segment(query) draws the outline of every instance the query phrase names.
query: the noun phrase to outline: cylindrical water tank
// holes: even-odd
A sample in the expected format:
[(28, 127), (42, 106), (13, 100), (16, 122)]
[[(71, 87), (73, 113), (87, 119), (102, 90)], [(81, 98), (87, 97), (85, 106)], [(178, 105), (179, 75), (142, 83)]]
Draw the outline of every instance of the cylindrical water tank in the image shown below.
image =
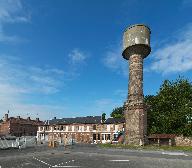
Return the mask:
[(151, 34), (149, 27), (146, 26), (142, 24), (137, 24), (129, 27), (125, 30), (123, 38), (123, 52), (122, 54), (125, 59), (129, 59), (130, 56), (134, 54), (137, 54), (142, 55), (143, 59), (144, 58), (149, 55), (150, 51), (151, 51), (150, 42), (150, 32)]

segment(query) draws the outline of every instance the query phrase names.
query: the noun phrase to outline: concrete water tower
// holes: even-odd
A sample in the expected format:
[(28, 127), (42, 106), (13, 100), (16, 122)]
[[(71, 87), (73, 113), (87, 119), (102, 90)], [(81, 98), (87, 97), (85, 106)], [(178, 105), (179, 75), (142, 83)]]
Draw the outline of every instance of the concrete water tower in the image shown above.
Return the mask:
[(142, 24), (137, 24), (129, 27), (125, 30), (123, 38), (123, 52), (122, 54), (124, 59), (129, 60), (129, 78), (128, 93), (128, 97), (126, 102), (124, 106), (125, 108), (124, 112), (125, 116), (126, 124), (126, 131), (125, 142), (126, 144), (137, 145), (143, 145), (147, 143), (147, 115), (144, 103), (143, 88), (143, 59), (149, 55), (151, 51), (150, 42), (150, 28)]

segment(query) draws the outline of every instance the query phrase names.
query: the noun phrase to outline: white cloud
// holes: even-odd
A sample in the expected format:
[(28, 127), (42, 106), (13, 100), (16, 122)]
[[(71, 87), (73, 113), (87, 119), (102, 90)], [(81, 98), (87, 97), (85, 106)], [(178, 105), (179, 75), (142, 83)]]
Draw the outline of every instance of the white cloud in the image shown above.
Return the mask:
[(179, 31), (174, 34), (177, 38), (176, 39), (174, 38), (175, 41), (167, 44), (156, 50), (153, 55), (154, 55), (153, 59), (154, 61), (151, 66), (151, 69), (164, 74), (170, 73), (183, 72), (189, 71), (192, 70), (192, 25), (188, 25), (187, 27)]
[(121, 47), (120, 45), (118, 46), (113, 47), (113, 49), (109, 49), (105, 54), (104, 59), (102, 61), (106, 67), (107, 67), (113, 71), (118, 72), (116, 73), (121, 73), (126, 76), (127, 76), (128, 72), (128, 62), (125, 60), (123, 58), (121, 54), (122, 50), (121, 51)]
[(33, 99), (30, 99), (32, 95), (36, 97), (41, 98), (41, 96), (49, 97), (58, 92), (62, 89), (64, 81), (65, 74), (63, 70), (54, 68), (46, 68), (24, 65), (22, 64), (21, 60), (14, 57), (2, 56), (1, 54), (0, 59), (0, 108), (1, 106), (0, 113), (0, 119), (4, 113), (9, 109), (13, 116), (19, 115), (24, 116), (29, 112), (33, 118), (37, 112), (40, 118), (45, 119), (52, 117), (60, 112), (66, 110), (64, 105), (57, 106), (59, 105), (52, 105), (46, 104), (42, 105), (31, 103), (25, 103), (27, 97), (28, 98), (27, 102), (33, 101)]
[[(23, 61), (17, 57), (10, 56), (4, 55), (0, 55), (0, 108), (1, 106), (0, 113), (0, 119), (8, 109), (13, 117), (14, 116), (20, 115), (26, 118), (27, 112), (32, 118), (36, 117), (40, 117), (42, 119), (48, 119), (55, 116), (60, 117), (70, 115), (70, 111), (67, 108), (64, 103), (59, 102), (55, 103), (55, 101), (52, 97), (57, 93), (61, 93), (67, 82), (72, 78), (74, 79), (74, 75), (76, 72), (72, 69), (68, 69), (66, 72), (60, 69), (49, 67), (40, 67), (23, 64)], [(38, 101), (33, 98), (41, 100), (41, 96), (50, 102), (44, 104), (34, 103)], [(52, 102), (52, 105), (48, 104)], [(36, 115), (38, 112), (38, 116)]]
[(86, 54), (78, 49), (73, 49), (68, 55), (72, 64), (82, 63), (86, 60), (87, 56)]
[[(47, 66), (38, 67), (31, 65), (25, 65), (19, 58), (0, 54), (0, 114), (0, 119), (6, 111), (9, 109), (12, 116), (20, 115), (25, 117), (28, 112), (33, 118), (37, 112), (40, 118), (45, 119), (55, 116), (63, 116), (59, 113), (63, 113), (67, 110), (64, 104), (58, 105), (55, 104), (51, 105), (49, 104), (56, 102), (51, 98), (55, 93), (59, 93), (63, 88), (68, 80), (74, 79), (79, 74), (79, 70), (77, 73), (77, 65), (86, 62), (87, 54), (78, 49), (73, 49), (69, 55), (70, 58), (69, 61), (70, 66), (66, 72), (61, 69), (47, 67)], [(21, 0), (0, 0), (0, 42), (17, 42), (23, 39), (14, 34), (10, 36), (4, 27), (8, 25), (12, 25), (15, 23), (23, 23), (30, 22), (30, 16), (26, 12)], [(49, 103), (40, 105), (33, 100), (36, 98), (41, 100), (41, 97), (48, 99)], [(60, 104), (59, 102), (56, 104)]]
[(4, 25), (7, 24), (20, 23), (25, 22), (29, 22), (29, 16), (27, 16), (24, 12), (23, 6), (21, 2), (21, 0), (1, 0), (0, 3), (0, 42), (16, 42), (22, 40), (19, 37), (15, 35), (11, 36), (6, 34), (4, 29)]
[(8, 57), (2, 56), (0, 58), (0, 80), (1, 84), (6, 84), (6, 86), (13, 86), (19, 88), (23, 88), (21, 89), (15, 89), (18, 90), (25, 90), (26, 93), (34, 93), (49, 94), (57, 92), (59, 88), (62, 83), (62, 80), (64, 75), (64, 71), (58, 69), (46, 68), (41, 68), (32, 66), (22, 65), (22, 62), (12, 57)]

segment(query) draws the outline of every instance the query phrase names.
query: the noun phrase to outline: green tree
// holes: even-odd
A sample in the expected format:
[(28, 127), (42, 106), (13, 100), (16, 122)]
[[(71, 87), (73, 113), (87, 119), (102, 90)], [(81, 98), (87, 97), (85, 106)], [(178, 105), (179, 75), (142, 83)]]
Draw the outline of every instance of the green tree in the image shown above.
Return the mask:
[(122, 107), (118, 107), (114, 109), (113, 109), (112, 113), (110, 115), (111, 117), (116, 118), (124, 118), (124, 108)]
[(173, 81), (165, 80), (161, 86), (159, 91), (156, 96), (146, 96), (145, 98), (145, 102), (148, 108), (148, 132), (149, 134), (158, 133), (163, 133), (182, 134), (186, 136), (192, 136), (192, 124), (191, 120), (192, 114), (192, 84), (186, 79), (180, 78), (180, 77), (175, 81)]
[(106, 120), (106, 113), (102, 113), (102, 122), (105, 122)]

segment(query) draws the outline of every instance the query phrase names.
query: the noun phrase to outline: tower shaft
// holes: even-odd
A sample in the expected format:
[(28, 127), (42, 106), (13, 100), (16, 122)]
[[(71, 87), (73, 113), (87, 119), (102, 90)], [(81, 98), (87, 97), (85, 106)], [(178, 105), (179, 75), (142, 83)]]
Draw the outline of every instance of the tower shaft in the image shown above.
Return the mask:
[(143, 100), (143, 59), (142, 55), (134, 54), (130, 56), (129, 61), (129, 74), (128, 99), (125, 108), (126, 131), (126, 144), (141, 145), (142, 145), (146, 143), (147, 119), (145, 108)]
[(143, 60), (142, 56), (137, 54), (134, 54), (130, 56), (129, 61), (129, 77), (128, 94), (128, 99), (129, 105), (134, 105), (139, 103), (143, 103)]

